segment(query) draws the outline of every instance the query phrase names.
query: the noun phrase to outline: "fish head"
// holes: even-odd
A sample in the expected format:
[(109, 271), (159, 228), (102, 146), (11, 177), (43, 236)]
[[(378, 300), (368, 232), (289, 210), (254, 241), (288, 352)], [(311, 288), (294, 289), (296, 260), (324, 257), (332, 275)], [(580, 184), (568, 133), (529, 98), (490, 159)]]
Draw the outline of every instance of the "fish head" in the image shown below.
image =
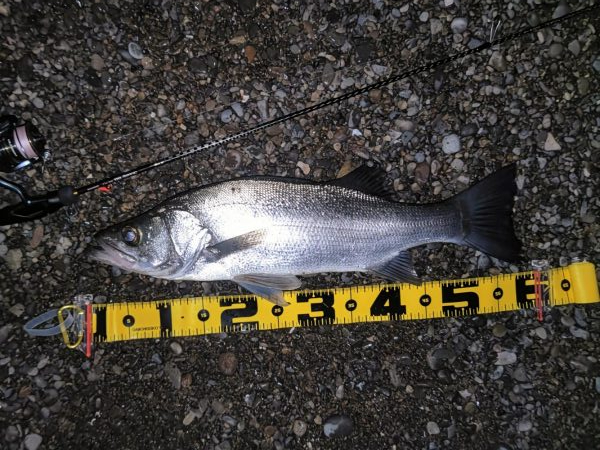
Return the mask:
[(194, 215), (186, 211), (163, 208), (154, 209), (134, 218), (108, 228), (98, 233), (95, 237), (95, 244), (88, 255), (91, 259), (110, 264), (125, 270), (157, 277), (175, 279), (185, 274), (187, 268), (191, 267), (209, 243), (210, 235), (207, 230)]

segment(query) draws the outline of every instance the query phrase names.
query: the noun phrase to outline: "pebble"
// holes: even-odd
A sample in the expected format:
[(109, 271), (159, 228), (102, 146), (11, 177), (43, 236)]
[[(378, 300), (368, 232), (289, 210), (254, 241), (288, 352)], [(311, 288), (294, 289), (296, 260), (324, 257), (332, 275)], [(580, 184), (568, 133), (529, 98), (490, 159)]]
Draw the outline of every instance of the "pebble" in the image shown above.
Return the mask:
[(419, 16), (419, 20), (422, 22), (427, 22), (429, 18), (429, 13), (426, 11), (422, 11)]
[(16, 271), (20, 269), (22, 264), (23, 257), (23, 253), (21, 249), (10, 249), (4, 258), (7, 266), (10, 270)]
[(96, 54), (92, 54), (91, 59), (91, 67), (95, 70), (99, 72), (101, 71), (105, 68), (105, 64), (103, 59), (100, 55)]
[(235, 102), (230, 105), (233, 110), (238, 117), (242, 118), (244, 113), (243, 108), (241, 104), (237, 102)]
[(308, 428), (306, 423), (304, 421), (296, 419), (293, 423), (293, 432), (296, 436), (301, 437), (306, 433)]
[(462, 34), (467, 28), (468, 22), (466, 18), (462, 17), (457, 17), (452, 20), (451, 25), (450, 25), (453, 32), (453, 33), (458, 34)]
[(556, 58), (560, 57), (562, 55), (564, 48), (562, 44), (560, 43), (554, 43), (550, 45), (549, 52), (549, 56)]
[(183, 351), (183, 349), (182, 347), (178, 342), (174, 341), (170, 344), (171, 351), (176, 355), (180, 355)]
[(547, 339), (547, 332), (545, 328), (541, 326), (535, 329), (535, 332), (538, 337), (543, 340)]
[(44, 107), (45, 105), (42, 99), (38, 97), (35, 97), (32, 101), (33, 106), (34, 106), (39, 109), (45, 108)]
[(453, 154), (459, 152), (461, 149), (461, 145), (459, 136), (455, 134), (451, 134), (444, 137), (442, 141), (442, 149), (445, 154)]
[(520, 432), (530, 432), (533, 427), (532, 422), (528, 419), (523, 419), (518, 422), (517, 430)]
[(578, 56), (581, 50), (581, 47), (579, 41), (576, 39), (575, 39), (569, 43), (567, 48), (573, 55)]
[(440, 429), (439, 425), (435, 422), (431, 421), (429, 421), (426, 426), (426, 427), (428, 434), (432, 435), (436, 435), (440, 433)]
[(241, 165), (243, 157), (242, 153), (235, 149), (229, 149), (226, 153), (224, 163), (225, 167), (232, 170), (238, 169)]
[(226, 124), (230, 123), (232, 120), (233, 114), (234, 114), (232, 110), (230, 109), (226, 109), (221, 113), (220, 117), (221, 121)]
[(566, 0), (561, 0), (554, 11), (552, 17), (554, 19), (561, 17), (571, 12), (571, 8)]
[(584, 339), (588, 339), (589, 337), (589, 332), (586, 330), (579, 328), (575, 326), (571, 326), (569, 329), (571, 334), (575, 337), (577, 338)]
[(307, 164), (301, 161), (298, 161), (297, 163), (297, 167), (300, 168), (300, 169), (304, 175), (308, 175), (310, 172), (310, 166)]
[(544, 150), (547, 151), (557, 151), (561, 150), (561, 147), (552, 134), (550, 131), (547, 135), (544, 145)]
[(218, 367), (221, 372), (222, 373), (228, 376), (232, 375), (236, 372), (238, 364), (238, 360), (235, 354), (230, 352), (226, 352), (219, 355), (218, 362)]
[(517, 360), (517, 356), (514, 352), (506, 351), (498, 352), (497, 359), (495, 362), (496, 365), (502, 365), (500, 366), (514, 364)]
[(495, 337), (501, 338), (505, 336), (507, 332), (507, 330), (506, 326), (502, 323), (498, 322), (493, 327), (492, 332)]
[(238, 0), (238, 5), (242, 13), (246, 14), (250, 14), (251, 13), (255, 10), (257, 2), (257, 0)]
[(26, 450), (37, 450), (41, 444), (43, 439), (41, 438), (43, 437), (38, 434), (32, 433), (26, 436), (24, 440), (24, 445)]
[(250, 45), (246, 45), (244, 48), (244, 53), (246, 57), (248, 63), (252, 63), (255, 59), (256, 57), (256, 49), (254, 46)]
[(181, 379), (182, 375), (180, 369), (175, 366), (171, 365), (167, 365), (165, 368), (165, 372), (171, 383), (173, 387), (173, 388), (178, 389), (177, 390), (181, 388)]
[(194, 73), (203, 73), (207, 71), (208, 67), (204, 59), (202, 58), (196, 57), (192, 57), (194, 58), (190, 58), (187, 64), (190, 71)]
[(430, 172), (430, 167), (428, 163), (424, 161), (423, 162), (419, 162), (416, 166), (414, 172), (416, 181), (423, 184), (427, 182), (429, 178)]
[(499, 72), (503, 72), (507, 69), (507, 65), (506, 60), (502, 53), (498, 52), (499, 51), (494, 51), (492, 54), (488, 63), (491, 66), (497, 71)]
[(144, 57), (142, 48), (141, 48), (139, 44), (135, 42), (130, 42), (128, 45), (128, 51), (130, 55), (134, 58), (138, 60), (140, 60)]
[(352, 432), (354, 427), (354, 423), (352, 418), (346, 415), (333, 415), (327, 418), (323, 424), (324, 433), (326, 437), (331, 438), (346, 436), (350, 435)]
[(44, 227), (41, 223), (35, 226), (35, 227), (32, 234), (32, 237), (29, 244), (32, 249), (34, 249), (38, 247), (42, 240), (44, 235)]

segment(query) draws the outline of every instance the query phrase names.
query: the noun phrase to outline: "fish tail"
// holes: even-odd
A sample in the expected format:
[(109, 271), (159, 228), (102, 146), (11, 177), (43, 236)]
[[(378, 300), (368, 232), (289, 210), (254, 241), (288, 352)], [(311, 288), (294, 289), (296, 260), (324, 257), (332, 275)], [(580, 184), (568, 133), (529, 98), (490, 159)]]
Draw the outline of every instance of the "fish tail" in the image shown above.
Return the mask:
[(491, 256), (505, 261), (514, 262), (518, 261), (521, 248), (521, 244), (515, 235), (512, 218), (512, 212), (517, 189), (515, 181), (516, 165), (511, 164), (488, 176), (476, 184), (451, 199), (460, 211), (462, 223), (462, 232), (461, 243), (481, 251)]

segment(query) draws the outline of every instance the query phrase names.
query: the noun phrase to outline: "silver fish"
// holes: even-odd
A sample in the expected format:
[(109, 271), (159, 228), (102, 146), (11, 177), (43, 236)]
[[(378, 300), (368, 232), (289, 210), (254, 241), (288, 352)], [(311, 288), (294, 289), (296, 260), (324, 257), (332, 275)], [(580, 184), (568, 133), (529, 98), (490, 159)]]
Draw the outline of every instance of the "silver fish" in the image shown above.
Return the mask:
[(371, 272), (394, 281), (419, 282), (408, 249), (423, 244), (438, 242), (466, 245), (503, 260), (515, 261), (521, 246), (514, 233), (511, 218), (515, 192), (515, 165), (503, 168), (452, 198), (442, 202), (422, 205), (411, 205), (391, 201), (385, 187), (384, 174), (380, 169), (363, 166), (341, 178), (323, 183), (288, 178), (266, 177), (241, 178), (196, 188), (175, 196), (143, 214), (99, 233), (96, 238), (96, 246), (91, 253), (92, 258), (130, 271), (172, 280), (233, 280), (253, 293), (279, 304), (285, 304), (281, 291), (299, 288), (302, 282), (295, 276), (326, 272)]

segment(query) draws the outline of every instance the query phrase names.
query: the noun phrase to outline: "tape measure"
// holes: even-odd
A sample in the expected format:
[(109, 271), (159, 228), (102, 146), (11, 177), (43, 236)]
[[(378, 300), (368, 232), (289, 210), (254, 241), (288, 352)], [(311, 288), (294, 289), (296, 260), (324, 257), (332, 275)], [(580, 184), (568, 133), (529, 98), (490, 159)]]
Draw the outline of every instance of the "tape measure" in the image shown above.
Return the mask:
[[(587, 262), (576, 262), (566, 267), (492, 276), (445, 281), (426, 282), (420, 285), (402, 284), (372, 285), (314, 290), (290, 291), (283, 293), (288, 306), (282, 307), (254, 295), (211, 296), (150, 301), (97, 304), (92, 303), (92, 296), (79, 296), (76, 304), (63, 307), (57, 312), (64, 340), (70, 348), (81, 348), (89, 357), (93, 343), (124, 341), (139, 339), (193, 336), (230, 332), (372, 322), (429, 319), (504, 312), (522, 309), (536, 309), (540, 318), (544, 307), (599, 302), (600, 298), (594, 264)], [(70, 322), (68, 327), (65, 321), (65, 313)]]

